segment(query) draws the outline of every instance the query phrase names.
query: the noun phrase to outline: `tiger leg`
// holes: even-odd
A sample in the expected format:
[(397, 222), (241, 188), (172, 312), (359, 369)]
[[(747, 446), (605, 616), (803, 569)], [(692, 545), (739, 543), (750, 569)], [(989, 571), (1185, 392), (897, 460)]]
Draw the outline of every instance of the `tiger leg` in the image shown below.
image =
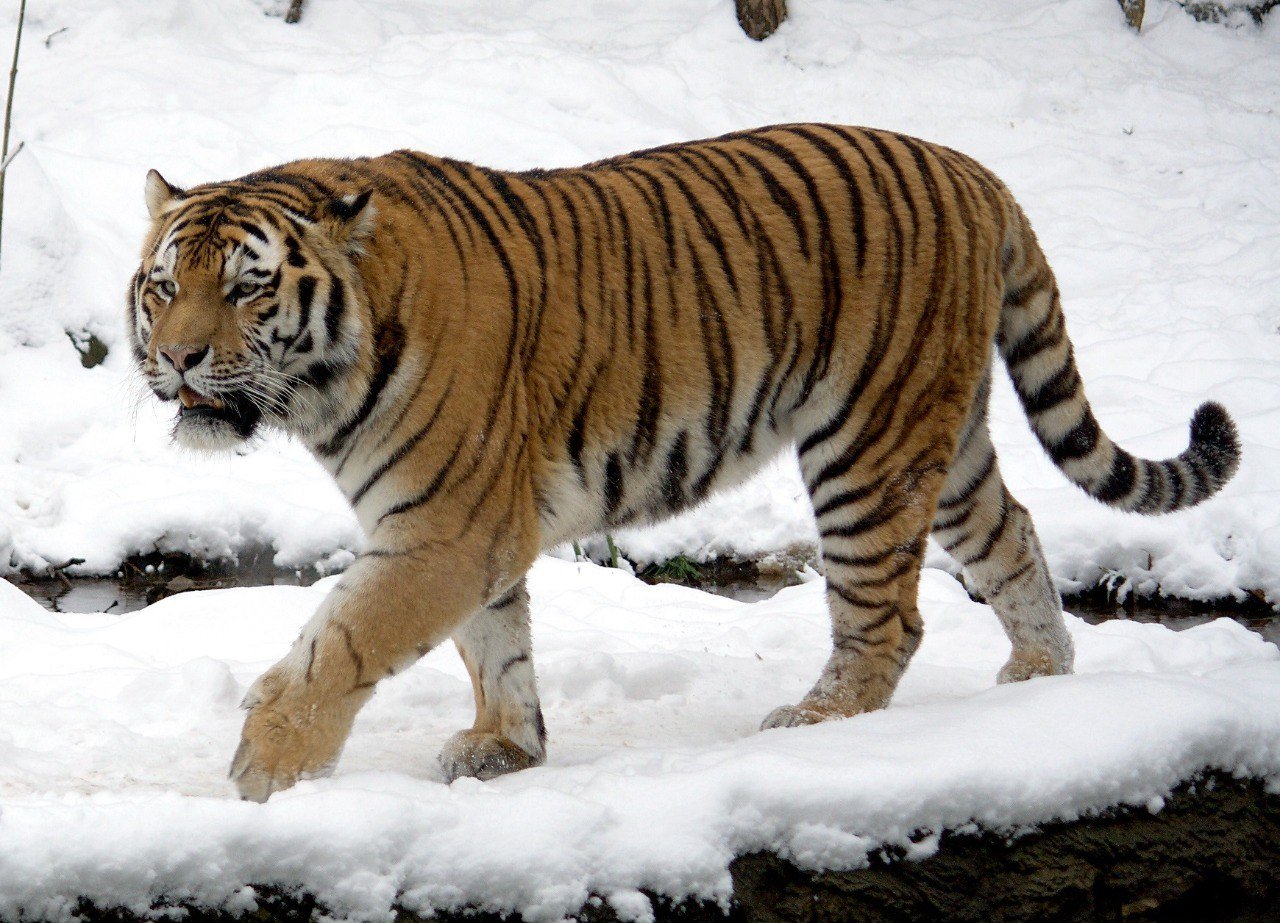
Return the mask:
[(529, 597), (523, 579), (501, 599), (474, 615), (452, 635), (472, 680), (477, 715), (473, 727), (455, 734), (442, 749), (439, 762), (447, 782), (466, 775), (484, 780), (540, 764), (545, 760), (545, 727), (539, 701), (532, 658), (529, 615)]
[(925, 454), (917, 457), (911, 465), (870, 485), (851, 481), (810, 490), (815, 500), (832, 626), (833, 650), (818, 681), (798, 705), (776, 708), (763, 722), (762, 729), (801, 725), (878, 709), (888, 704), (900, 678), (920, 642), (923, 629), (916, 598), (929, 520), (944, 476), (942, 459)]
[(1063, 619), (1061, 601), (1049, 573), (1029, 512), (1010, 495), (1000, 475), (986, 420), (986, 387), (975, 403), (945, 483), (933, 524), (934, 537), (964, 568), (974, 586), (994, 610), (1012, 644), (1012, 654), (998, 674), (1000, 683), (1023, 680), (1036, 676), (1071, 673), (1074, 649)]
[[(406, 552), (383, 550), (366, 552), (347, 570), (285, 656), (251, 687), (243, 705), (248, 711), (230, 774), (244, 799), (260, 801), (302, 779), (327, 775), (334, 767), (359, 709), (370, 699), (377, 682), (403, 670), (456, 631), (463, 620), (486, 602), (487, 575), (474, 565), (472, 548), (421, 544)], [(528, 566), (529, 560), (511, 560), (511, 566)]]

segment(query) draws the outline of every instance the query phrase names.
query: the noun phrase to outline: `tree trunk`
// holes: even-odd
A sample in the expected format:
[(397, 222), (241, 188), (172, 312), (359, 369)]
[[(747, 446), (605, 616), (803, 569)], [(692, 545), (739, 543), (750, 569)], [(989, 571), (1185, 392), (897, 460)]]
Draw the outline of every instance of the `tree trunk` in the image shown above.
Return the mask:
[(744, 32), (752, 39), (760, 41), (772, 34), (786, 17), (786, 0), (735, 0), (738, 20)]
[(1140, 32), (1145, 12), (1145, 0), (1118, 0), (1120, 6), (1124, 12), (1128, 23), (1136, 31)]

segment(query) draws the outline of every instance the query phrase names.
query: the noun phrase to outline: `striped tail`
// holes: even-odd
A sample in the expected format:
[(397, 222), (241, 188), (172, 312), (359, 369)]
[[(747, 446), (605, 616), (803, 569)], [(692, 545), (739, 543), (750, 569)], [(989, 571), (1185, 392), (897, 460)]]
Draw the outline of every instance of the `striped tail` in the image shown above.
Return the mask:
[(1138, 458), (1118, 447), (1101, 429), (1086, 398), (1065, 326), (1057, 285), (1026, 219), (1019, 215), (1005, 246), (1005, 288), (997, 343), (1032, 428), (1045, 450), (1068, 478), (1095, 499), (1122, 510), (1146, 514), (1160, 514), (1191, 507), (1214, 495), (1237, 472), (1240, 450), (1236, 427), (1224, 407), (1211, 401), (1200, 406), (1191, 418), (1189, 447), (1175, 458), (1159, 461)]

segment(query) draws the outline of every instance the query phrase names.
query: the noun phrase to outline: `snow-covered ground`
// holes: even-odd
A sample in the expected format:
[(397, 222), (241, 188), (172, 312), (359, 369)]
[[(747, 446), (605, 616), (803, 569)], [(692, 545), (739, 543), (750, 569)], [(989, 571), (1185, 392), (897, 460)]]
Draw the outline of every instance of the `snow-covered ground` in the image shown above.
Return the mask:
[[(225, 0), (158, 4), (150, 0), (48, 0), (30, 4), (14, 114), (15, 140), (26, 144), (9, 172), (0, 291), (0, 572), (85, 559), (78, 572), (109, 573), (129, 554), (168, 549), (216, 557), (266, 543), (281, 566), (343, 565), (361, 538), (340, 496), (298, 446), (268, 439), (244, 458), (198, 459), (167, 444), (168, 418), (132, 380), (121, 327), (122, 294), (144, 226), (142, 175), (152, 165), (180, 184), (220, 179), (303, 155), (366, 155), (406, 145), (510, 168), (573, 164), (621, 151), (771, 122), (810, 119), (890, 127), (962, 148), (997, 170), (1022, 199), (1060, 276), (1081, 366), (1100, 419), (1128, 448), (1160, 458), (1182, 450), (1190, 411), (1203, 399), (1218, 399), (1237, 415), (1246, 445), (1241, 473), (1218, 500), (1160, 521), (1118, 515), (1082, 497), (1044, 458), (1002, 380), (993, 427), (1008, 481), (1035, 514), (1052, 568), (1067, 591), (1110, 580), (1119, 588), (1211, 599), (1255, 589), (1280, 602), (1280, 16), (1260, 29), (1200, 25), (1166, 0), (1149, 0), (1144, 34), (1128, 31), (1115, 0), (856, 0), (795, 0), (791, 19), (764, 44), (745, 40), (726, 0), (313, 0), (296, 27), (275, 16), (284, 0)], [(640, 562), (676, 555), (756, 554), (814, 542), (815, 530), (793, 463), (786, 459), (759, 479), (673, 524), (620, 536), (624, 551)], [(112, 349), (104, 366), (83, 370), (66, 334), (94, 333)], [(0, 13), (0, 36), (11, 33), (16, 3)]]
[[(301, 155), (374, 153), (406, 145), (508, 168), (576, 163), (644, 146), (777, 121), (818, 119), (895, 128), (964, 149), (996, 169), (1022, 199), (1058, 272), (1089, 393), (1105, 426), (1130, 449), (1161, 458), (1182, 449), (1190, 410), (1211, 397), (1234, 411), (1246, 445), (1239, 477), (1210, 505), (1158, 521), (1114, 514), (1079, 495), (1041, 455), (1006, 384), (996, 394), (994, 428), (1008, 482), (1034, 512), (1052, 567), (1066, 590), (1098, 583), (1208, 599), (1259, 589), (1280, 603), (1280, 17), (1262, 29), (1201, 26), (1165, 0), (1148, 0), (1145, 33), (1130, 33), (1114, 0), (793, 0), (792, 19), (763, 45), (743, 38), (727, 0), (311, 0), (298, 27), (267, 15), (281, 0), (50, 0), (30, 4), (13, 124), (25, 147), (9, 172), (0, 281), (0, 572), (85, 558), (79, 572), (111, 572), (126, 555), (160, 549), (216, 558), (266, 543), (280, 565), (342, 567), (361, 539), (341, 497), (299, 446), (268, 439), (240, 458), (198, 458), (169, 446), (167, 418), (131, 379), (119, 314), (144, 224), (142, 176), (153, 165), (178, 184), (220, 179)], [(331, 585), (186, 593), (130, 615), (50, 614), (0, 580), (0, 916), (68, 917), (78, 898), (140, 910), (157, 899), (249, 908), (249, 884), (305, 889), (341, 915), (381, 919), (394, 901), (419, 911), (472, 904), (554, 920), (596, 892), (639, 920), (648, 906), (637, 889), (726, 899), (732, 856), (768, 847), (806, 866), (855, 867), (885, 843), (927, 856), (943, 828), (1014, 828), (1126, 803), (1156, 810), (1172, 787), (1205, 768), (1263, 777), (1280, 791), (1280, 651), (1225, 619), (1179, 633), (1134, 623), (1071, 624), (1079, 674), (995, 688), (1008, 647), (993, 615), (935, 568), (921, 582), (926, 639), (888, 711), (810, 728), (755, 733), (763, 714), (805, 692), (830, 648), (819, 580), (750, 606), (675, 587), (648, 587), (621, 572), (544, 558), (531, 575), (539, 679), (552, 740), (549, 765), (488, 783), (441, 784), (434, 755), (451, 732), (470, 724), (470, 681), (448, 647), (378, 689), (333, 779), (303, 783), (262, 806), (238, 802), (225, 778), (246, 685), (282, 653)], [(619, 537), (633, 559), (775, 552), (815, 538), (795, 464), (787, 460), (676, 523)], [(83, 370), (67, 336), (96, 335), (111, 348), (105, 365)], [(0, 12), (0, 38), (17, 15), (13, 3)]]
[(393, 901), (419, 911), (467, 905), (522, 912), (530, 920), (557, 920), (594, 893), (609, 897), (623, 914), (643, 920), (648, 901), (636, 890), (727, 899), (732, 856), (771, 848), (807, 867), (856, 868), (880, 845), (895, 844), (917, 858), (931, 854), (941, 829), (1011, 829), (1124, 803), (1157, 811), (1172, 787), (1204, 768), (1267, 778), (1280, 791), (1280, 650), (1226, 618), (1182, 632), (1123, 621), (1092, 627), (1070, 618), (1079, 674), (996, 687), (993, 679), (1009, 648), (991, 610), (971, 602), (954, 578), (929, 568), (921, 587), (926, 638), (888, 710), (808, 728), (755, 732), (762, 715), (804, 693), (830, 649), (819, 579), (781, 592), (772, 600), (746, 605), (685, 588), (648, 586), (617, 570), (544, 558), (531, 573), (535, 644), (551, 746), (548, 765), (488, 782), (441, 783), (434, 756), (450, 733), (470, 724), (471, 686), (458, 656), (447, 646), (383, 685), (359, 718), (335, 777), (299, 785), (262, 805), (238, 802), (225, 774), (242, 716), (236, 705), (254, 677), (284, 651), (336, 577), (310, 588), (258, 588), (187, 593), (127, 615), (52, 615), (0, 580), (0, 917), (64, 918), (80, 897), (142, 911), (157, 899), (249, 908), (252, 884), (307, 891), (340, 916), (382, 920)]

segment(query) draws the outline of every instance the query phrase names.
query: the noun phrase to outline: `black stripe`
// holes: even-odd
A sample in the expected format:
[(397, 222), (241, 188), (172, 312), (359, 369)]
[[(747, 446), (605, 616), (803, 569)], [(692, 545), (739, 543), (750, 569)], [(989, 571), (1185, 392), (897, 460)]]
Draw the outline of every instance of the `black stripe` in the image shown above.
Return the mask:
[(604, 493), (605, 515), (610, 518), (617, 510), (621, 502), (624, 486), (620, 459), (616, 453), (610, 453), (605, 466)]
[(1045, 445), (1053, 461), (1060, 466), (1066, 461), (1084, 458), (1091, 454), (1096, 448), (1100, 434), (1100, 429), (1092, 413), (1087, 410), (1084, 419), (1065, 436), (1054, 442)]
[(971, 503), (966, 505), (957, 513), (945, 519), (939, 518), (936, 514), (930, 530), (935, 533), (949, 531), (964, 525), (977, 508), (976, 504)]
[(820, 535), (824, 538), (830, 537), (853, 538), (886, 524), (894, 519), (901, 510), (901, 505), (886, 495), (877, 506), (861, 517), (843, 525), (820, 529)]
[[(1014, 375), (1018, 375), (1018, 368), (1041, 353), (1059, 346), (1065, 337), (1065, 328), (1061, 321), (1061, 316), (1055, 313), (1050, 315), (1045, 324), (1036, 328), (1036, 331), (1020, 340), (1016, 346), (1002, 351), (1006, 364)], [(1074, 362), (1074, 358), (1069, 354), (1068, 361)]]
[(661, 488), (663, 498), (670, 510), (677, 510), (685, 507), (684, 481), (687, 475), (688, 460), (687, 455), (688, 432), (681, 430), (669, 451)]
[(404, 332), (398, 322), (390, 321), (383, 324), (379, 330), (375, 348), (378, 364), (376, 370), (359, 408), (334, 434), (329, 440), (319, 446), (320, 454), (331, 457), (340, 449), (347, 439), (369, 416), (382, 392), (398, 367), (405, 344)]
[(844, 491), (829, 498), (814, 510), (815, 519), (820, 519), (825, 515), (835, 510), (860, 501), (872, 495), (882, 487), (881, 483), (873, 482), (858, 488)]
[(996, 457), (993, 451), (988, 450), (987, 458), (981, 470), (962, 487), (958, 493), (952, 494), (938, 503), (938, 511), (949, 510), (967, 501), (974, 491), (980, 488), (983, 483), (990, 477), (996, 466)]
[(1050, 284), (1049, 274), (1046, 267), (1040, 266), (1030, 279), (1022, 283), (1006, 289), (1003, 301), (1004, 308), (1015, 309), (1024, 309), (1033, 295), (1042, 290)]
[(299, 277), (298, 286), (298, 294), (300, 310), (298, 326), (300, 332), (309, 326), (311, 306), (317, 280), (309, 274)]
[(1023, 407), (1027, 414), (1033, 416), (1041, 415), (1076, 398), (1082, 383), (1073, 362), (1067, 361), (1032, 393), (1022, 392)]
[(1105, 480), (1091, 493), (1095, 498), (1104, 503), (1115, 504), (1130, 494), (1136, 485), (1137, 473), (1134, 458), (1126, 452), (1117, 449), (1109, 472)]
[(1001, 509), (1001, 517), (999, 523), (991, 530), (983, 541), (977, 554), (961, 558), (962, 563), (968, 567), (978, 564), (990, 557), (1013, 517), (1009, 516), (1009, 509), (1007, 501), (1002, 498)]
[(587, 487), (587, 474), (583, 461), (583, 451), (585, 447), (587, 418), (592, 406), (592, 400), (600, 371), (598, 367), (588, 383), (573, 419), (566, 443), (567, 452), (583, 487)]
[(848, 161), (834, 145), (807, 126), (793, 126), (789, 131), (803, 138), (820, 151), (834, 167), (844, 182), (850, 201), (857, 270), (861, 274), (865, 267), (868, 244), (864, 204), (859, 186)]
[(765, 165), (762, 161), (747, 151), (735, 150), (735, 154), (750, 165), (755, 170), (774, 204), (788, 219), (796, 236), (802, 257), (806, 260), (810, 258), (808, 235), (803, 214), (795, 197), (780, 183), (778, 179)]
[(466, 434), (462, 434), (456, 442), (452, 451), (448, 454), (446, 463), (440, 468), (430, 484), (420, 493), (389, 508), (378, 519), (379, 524), (389, 518), (411, 510), (430, 502), (436, 495), (442, 486), (446, 477), (462, 454), (460, 450), (466, 438)]
[(342, 372), (348, 368), (347, 363), (337, 363), (326, 360), (322, 360), (311, 365), (298, 376), (299, 382), (319, 390), (323, 390)]
[(1035, 565), (1034, 560), (1027, 560), (1016, 570), (1003, 576), (994, 583), (983, 589), (983, 594), (988, 600), (996, 598), (1008, 586), (1031, 571)]
[(389, 471), (397, 464), (424, 438), (428, 435), (436, 423), (452, 389), (453, 381), (451, 380), (442, 393), (427, 421), (410, 437), (406, 440), (369, 475), (364, 482), (352, 495), (350, 500), (351, 506), (356, 506), (367, 492)]
[(329, 293), (326, 305), (325, 324), (328, 342), (331, 346), (337, 341), (339, 329), (345, 305), (344, 292), (344, 286), (341, 280), (331, 276)]
[(822, 561), (844, 567), (857, 568), (873, 567), (902, 552), (902, 548), (894, 546), (868, 555), (844, 555), (839, 553), (822, 550)]
[(306, 267), (307, 261), (303, 255), (298, 240), (292, 235), (287, 235), (285, 239), (285, 243), (287, 251), (287, 256), (286, 261), (288, 265), (297, 268)]
[[(848, 604), (858, 608), (877, 610), (888, 607), (890, 616), (894, 615), (894, 603), (890, 600), (870, 598), (862, 596), (838, 583), (828, 581), (828, 590), (833, 592)], [(876, 621), (874, 627), (884, 624), (888, 619)], [(861, 632), (855, 632), (855, 636)]]
[(897, 606), (891, 606), (880, 616), (873, 621), (864, 625), (857, 626), (852, 634), (845, 637), (858, 638), (866, 641), (869, 635), (883, 627), (899, 616)]

